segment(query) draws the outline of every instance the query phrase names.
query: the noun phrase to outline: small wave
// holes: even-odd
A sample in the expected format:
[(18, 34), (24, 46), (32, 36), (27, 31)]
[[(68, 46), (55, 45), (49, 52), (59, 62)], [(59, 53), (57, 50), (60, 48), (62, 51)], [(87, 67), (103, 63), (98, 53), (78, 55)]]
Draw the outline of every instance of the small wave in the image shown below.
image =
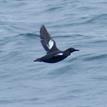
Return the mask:
[(26, 102), (30, 101), (29, 102), (35, 101), (33, 102), (38, 101), (38, 98), (32, 98), (26, 99), (22, 98), (24, 99), (6, 99), (0, 100), (0, 104), (6, 104), (13, 103), (24, 102), (28, 101)]
[(92, 78), (98, 81), (107, 81), (107, 76), (103, 75), (102, 77), (101, 75), (99, 76), (94, 77)]
[(68, 60), (69, 64), (70, 63), (77, 60), (78, 58), (79, 57), (75, 57)]
[(25, 33), (23, 34), (19, 34), (19, 36), (28, 37), (39, 37), (39, 35), (34, 33)]
[(90, 19), (85, 22), (86, 23), (107, 23), (107, 19), (106, 21), (107, 17), (107, 14), (99, 14), (101, 15), (96, 15), (94, 16)]
[(77, 34), (64, 34), (66, 35), (60, 34), (60, 36), (53, 36), (56, 38), (66, 38), (77, 37), (81, 37), (85, 35)]
[(92, 56), (88, 56), (83, 59), (86, 61), (88, 61), (99, 60), (107, 58), (107, 54), (102, 54), (100, 55)]
[(77, 20), (79, 21), (73, 22), (69, 21), (71, 22), (69, 23), (64, 22), (59, 25), (56, 24), (54, 27), (61, 27), (70, 26), (74, 26), (86, 24), (93, 24), (94, 23), (99, 24), (103, 24), (107, 23), (107, 19), (106, 21), (107, 17), (107, 14), (102, 14), (98, 15), (96, 15), (88, 17), (83, 18), (85, 17), (79, 17), (81, 18)]
[(59, 36), (53, 36), (56, 38), (70, 38), (72, 36), (68, 35), (63, 35)]
[(59, 6), (55, 7), (51, 7), (45, 11), (49, 12), (54, 11), (62, 8)]
[(23, 40), (22, 38), (26, 37), (31, 38), (35, 37), (33, 38), (38, 37), (40, 36), (34, 33), (24, 33), (26, 34), (22, 34), (14, 35), (10, 37), (5, 37), (0, 40), (0, 44), (1, 46), (6, 44), (12, 42), (12, 41)]
[(103, 43), (107, 43), (107, 42), (106, 38), (104, 41), (104, 39), (102, 40), (95, 40), (90, 43), (99, 43), (97, 44)]
[[(62, 66), (58, 68), (57, 68), (51, 72), (49, 73), (48, 74), (48, 75), (57, 76), (62, 75), (67, 72), (67, 71), (71, 70), (72, 67), (70, 65), (67, 65), (63, 66), (62, 68)], [(68, 70), (68, 69), (69, 69), (70, 70)]]

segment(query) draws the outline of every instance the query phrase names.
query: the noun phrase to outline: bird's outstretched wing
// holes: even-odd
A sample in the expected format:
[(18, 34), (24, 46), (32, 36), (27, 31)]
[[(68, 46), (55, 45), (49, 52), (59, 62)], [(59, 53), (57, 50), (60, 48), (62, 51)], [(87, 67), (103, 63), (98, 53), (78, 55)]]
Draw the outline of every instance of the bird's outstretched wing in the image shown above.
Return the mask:
[(50, 35), (47, 30), (45, 26), (43, 25), (40, 29), (40, 36), (41, 42), (44, 48), (47, 52), (48, 53), (54, 52), (55, 51), (59, 51), (59, 49), (57, 47), (55, 42)]

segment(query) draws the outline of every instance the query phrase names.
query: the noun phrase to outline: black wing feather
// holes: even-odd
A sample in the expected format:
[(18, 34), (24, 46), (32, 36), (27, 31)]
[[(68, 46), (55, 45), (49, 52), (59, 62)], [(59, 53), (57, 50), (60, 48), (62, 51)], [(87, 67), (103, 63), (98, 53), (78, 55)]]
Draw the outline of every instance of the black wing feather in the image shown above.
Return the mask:
[[(45, 26), (43, 25), (40, 30), (40, 34), (41, 42), (44, 48), (47, 52), (48, 53), (56, 51), (60, 51), (59, 50), (57, 47), (55, 42), (50, 35), (47, 30)], [(53, 47), (50, 49), (49, 50), (48, 44), (51, 39), (54, 43)]]

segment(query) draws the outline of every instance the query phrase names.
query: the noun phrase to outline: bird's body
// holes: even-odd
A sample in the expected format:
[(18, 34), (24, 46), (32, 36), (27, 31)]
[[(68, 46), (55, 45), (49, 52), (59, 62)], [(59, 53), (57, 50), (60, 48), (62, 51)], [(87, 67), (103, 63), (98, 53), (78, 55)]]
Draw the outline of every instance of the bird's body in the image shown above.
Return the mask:
[(56, 53), (58, 52), (51, 54), (47, 54), (44, 56), (40, 58), (36, 59), (36, 61), (40, 61), (41, 63), (41, 61), (49, 63), (55, 63), (62, 60), (66, 58), (68, 56), (63, 55), (63, 53)]
[(47, 53), (46, 55), (40, 58), (38, 58), (35, 60), (33, 61), (36, 62), (36, 61), (50, 63), (55, 63), (60, 61), (64, 59), (69, 56), (72, 52), (77, 51), (79, 50), (73, 48), (69, 48), (64, 51), (60, 51), (57, 47), (55, 42), (50, 35), (46, 29), (44, 25), (43, 25), (40, 30), (40, 34), (41, 42), (43, 46)]

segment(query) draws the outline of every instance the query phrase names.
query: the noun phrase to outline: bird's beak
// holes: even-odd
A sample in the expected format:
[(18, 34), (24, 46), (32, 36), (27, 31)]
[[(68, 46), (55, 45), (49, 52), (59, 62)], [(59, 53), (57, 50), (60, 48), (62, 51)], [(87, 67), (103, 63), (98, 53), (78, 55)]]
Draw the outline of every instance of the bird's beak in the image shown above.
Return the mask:
[(75, 51), (80, 51), (77, 49), (75, 49)]

